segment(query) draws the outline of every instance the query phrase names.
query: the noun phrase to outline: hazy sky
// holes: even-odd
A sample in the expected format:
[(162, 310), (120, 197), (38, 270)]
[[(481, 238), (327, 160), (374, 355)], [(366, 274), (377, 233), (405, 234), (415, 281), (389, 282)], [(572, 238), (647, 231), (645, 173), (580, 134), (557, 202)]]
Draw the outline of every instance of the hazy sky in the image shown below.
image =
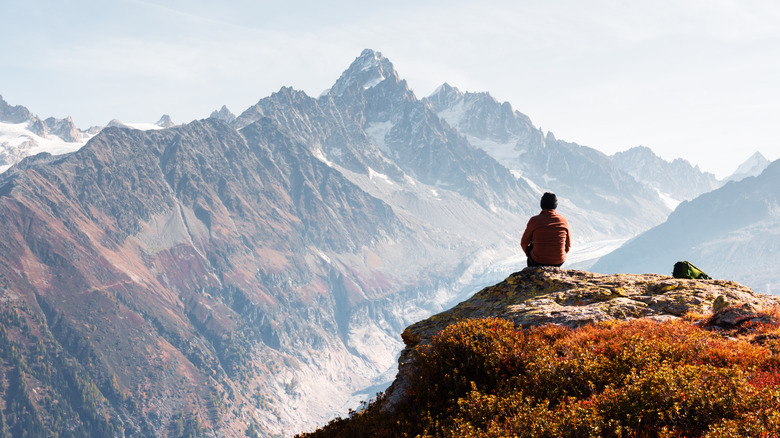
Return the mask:
[(776, 133), (780, 115), (780, 2), (743, 0), (564, 1), (359, 1), (103, 0), (0, 0), (0, 93), (10, 104), (22, 104), (41, 117), (71, 115), (78, 126), (104, 125), (113, 118), (128, 122), (154, 122), (166, 112), (177, 124), (204, 117), (225, 104), (236, 114), (285, 85), (316, 96), (329, 87), (365, 47), (382, 52), (421, 98), (445, 81), (465, 91), (486, 91), (530, 117), (534, 124), (560, 138), (611, 153), (638, 145), (648, 146), (668, 160), (681, 156), (722, 178), (757, 150), (772, 160), (780, 158), (780, 141)]

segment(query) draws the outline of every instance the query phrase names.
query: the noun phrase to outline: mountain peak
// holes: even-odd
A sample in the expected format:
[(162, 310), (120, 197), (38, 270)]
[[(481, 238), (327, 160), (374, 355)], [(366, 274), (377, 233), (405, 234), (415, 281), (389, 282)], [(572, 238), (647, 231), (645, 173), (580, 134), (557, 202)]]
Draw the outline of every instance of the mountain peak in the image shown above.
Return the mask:
[(435, 96), (439, 96), (455, 94), (458, 95), (464, 95), (457, 87), (451, 86), (449, 83), (445, 82), (438, 87), (431, 95), (430, 98), (432, 98)]
[(424, 100), (431, 105), (434, 111), (438, 112), (443, 109), (450, 108), (457, 104), (460, 101), (464, 99), (465, 94), (457, 88), (450, 85), (450, 84), (446, 82), (441, 85), (429, 96)]
[(0, 121), (15, 123), (22, 123), (31, 120), (33, 116), (26, 107), (20, 105), (12, 106), (5, 101), (0, 94)]
[(360, 56), (356, 58), (347, 70), (340, 77), (329, 91), (328, 94), (337, 95), (343, 95), (346, 90), (351, 87), (358, 86), (364, 89), (372, 88), (386, 80), (390, 79), (397, 83), (401, 81), (391, 62), (379, 52), (369, 49), (364, 49)]
[(161, 116), (161, 118), (154, 124), (163, 128), (169, 128), (175, 126), (171, 118), (168, 114), (165, 114)]
[(739, 166), (733, 174), (727, 178), (727, 181), (738, 181), (750, 176), (756, 176), (762, 173), (767, 168), (770, 163), (758, 150), (755, 153)]
[(117, 119), (113, 119), (105, 126), (108, 128), (113, 127), (122, 128), (126, 129), (131, 127)]

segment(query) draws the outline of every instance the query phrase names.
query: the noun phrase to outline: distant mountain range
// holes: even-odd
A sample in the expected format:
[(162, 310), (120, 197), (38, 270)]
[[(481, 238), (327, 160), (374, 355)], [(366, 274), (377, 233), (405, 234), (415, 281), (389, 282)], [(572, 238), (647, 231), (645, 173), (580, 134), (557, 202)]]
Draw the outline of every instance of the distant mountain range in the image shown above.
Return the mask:
[[(70, 116), (63, 119), (59, 119), (52, 117), (41, 119), (24, 106), (19, 105), (11, 106), (0, 95), (0, 173), (27, 157), (42, 153), (57, 155), (73, 152), (84, 146), (86, 142), (104, 128), (98, 126), (83, 130), (77, 128)], [(112, 120), (107, 126), (120, 126), (141, 129), (153, 129), (168, 128), (174, 125), (169, 116), (165, 115), (155, 124), (125, 124), (117, 120)]]
[(761, 174), (730, 182), (718, 189), (681, 204), (664, 223), (651, 229), (628, 242), (622, 247), (598, 261), (592, 269), (597, 272), (612, 273), (616, 272), (639, 273), (652, 272), (670, 274), (675, 261), (688, 260), (714, 278), (734, 280), (747, 285), (760, 292), (780, 293), (780, 232), (780, 159), (770, 164)]
[[(9, 430), (31, 430), (47, 436), (67, 431), (78, 436), (166, 436), (171, 429), (207, 429), (217, 436), (242, 436), (248, 429), (277, 435), (305, 430), (351, 408), (391, 379), (402, 344), (397, 336), (406, 326), (452, 305), (483, 284), (492, 283), (525, 264), (518, 251), (520, 234), (529, 216), (538, 212), (540, 194), (555, 190), (572, 225), (576, 248), (609, 239), (628, 239), (664, 221), (677, 203), (715, 188), (719, 182), (681, 159), (669, 164), (642, 147), (610, 157), (594, 149), (560, 140), (534, 127), (529, 118), (485, 93), (464, 93), (446, 84), (424, 99), (417, 98), (386, 57), (366, 49), (318, 99), (285, 87), (235, 116), (225, 106), (204, 120), (177, 126), (165, 115), (156, 125), (113, 122), (101, 130), (75, 131), (71, 119), (41, 121), (25, 108), (0, 102), (0, 131), (7, 169), (0, 179), (0, 312), (5, 328), (0, 333), (7, 385), (0, 388), (6, 408), (0, 421)], [(43, 140), (56, 138), (62, 148), (49, 148)], [(21, 153), (18, 145), (32, 141)]]

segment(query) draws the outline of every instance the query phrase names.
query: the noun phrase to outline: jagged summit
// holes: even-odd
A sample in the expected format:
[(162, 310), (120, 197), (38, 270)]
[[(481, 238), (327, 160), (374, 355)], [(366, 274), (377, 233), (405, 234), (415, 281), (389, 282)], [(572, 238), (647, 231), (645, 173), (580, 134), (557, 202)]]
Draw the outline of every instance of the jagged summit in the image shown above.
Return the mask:
[(365, 49), (360, 55), (341, 76), (327, 94), (341, 96), (351, 87), (358, 86), (364, 89), (368, 89), (376, 86), (384, 81), (389, 80), (396, 84), (405, 83), (405, 81), (401, 81), (398, 74), (394, 68), (392, 63), (379, 52), (369, 49)]
[(670, 162), (658, 156), (649, 148), (645, 146), (637, 146), (624, 151), (615, 153), (611, 158), (614, 164), (619, 168), (644, 184), (654, 188), (664, 197), (671, 209), (684, 200), (689, 200), (719, 187), (720, 183), (713, 173), (703, 172), (686, 160), (677, 158)]
[(154, 124), (156, 125), (163, 128), (170, 128), (174, 126), (175, 126), (175, 124), (172, 120), (170, 116), (167, 114), (165, 114), (161, 116), (161, 118)]
[(218, 119), (226, 122), (231, 123), (236, 120), (236, 116), (228, 109), (226, 105), (222, 105), (221, 109), (213, 111), (210, 116), (210, 117)]
[(770, 163), (761, 153), (757, 151), (737, 168), (735, 172), (726, 179), (728, 181), (738, 181), (750, 176), (757, 176), (763, 172), (768, 167)]
[(428, 104), (430, 104), (433, 110), (452, 107), (458, 103), (463, 99), (464, 93), (460, 91), (457, 87), (452, 86), (446, 82), (441, 85), (430, 95), (425, 99)]
[(22, 123), (31, 119), (32, 115), (26, 107), (19, 105), (12, 106), (5, 101), (0, 94), (0, 122), (18, 123)]

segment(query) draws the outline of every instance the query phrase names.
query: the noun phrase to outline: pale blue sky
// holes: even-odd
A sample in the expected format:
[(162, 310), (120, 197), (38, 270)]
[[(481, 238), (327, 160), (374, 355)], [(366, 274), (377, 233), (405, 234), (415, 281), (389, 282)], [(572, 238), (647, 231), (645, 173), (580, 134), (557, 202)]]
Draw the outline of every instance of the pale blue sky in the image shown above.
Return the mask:
[(236, 114), (285, 85), (316, 95), (331, 85), (365, 47), (383, 52), (421, 98), (445, 81), (465, 91), (486, 91), (529, 116), (535, 124), (561, 138), (611, 153), (641, 144), (650, 147), (666, 159), (683, 157), (722, 178), (758, 149), (769, 159), (780, 159), (780, 140), (776, 134), (780, 111), (780, 2), (735, 0), (626, 2), (622, 1), (398, 1), (394, 2), (322, 1), (170, 1), (150, 0), (72, 1), (0, 0), (0, 93), (9, 103), (24, 105), (41, 117), (71, 115), (78, 126), (103, 125), (114, 118), (128, 122), (154, 122), (165, 112), (179, 123), (205, 117), (225, 103)]

